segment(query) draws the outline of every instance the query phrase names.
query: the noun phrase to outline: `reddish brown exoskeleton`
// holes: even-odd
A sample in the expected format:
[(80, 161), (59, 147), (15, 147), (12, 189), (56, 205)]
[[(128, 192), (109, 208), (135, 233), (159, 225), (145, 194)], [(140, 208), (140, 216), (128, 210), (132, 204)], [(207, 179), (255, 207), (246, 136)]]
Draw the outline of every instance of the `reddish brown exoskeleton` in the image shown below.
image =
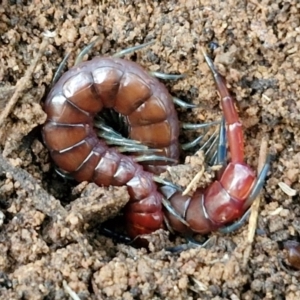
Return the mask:
[[(124, 155), (106, 144), (105, 140), (99, 139), (94, 128), (94, 117), (105, 109), (113, 110), (122, 116), (124, 122), (128, 129), (128, 138), (137, 141), (146, 146), (155, 149), (156, 157), (161, 156), (177, 162), (179, 150), (178, 138), (179, 124), (172, 97), (160, 82), (134, 62), (112, 57), (97, 57), (89, 61), (78, 64), (65, 73), (54, 86), (46, 99), (45, 108), (48, 117), (43, 129), (43, 138), (56, 165), (78, 181), (91, 181), (102, 187), (112, 185), (119, 186), (126, 185), (131, 199), (124, 210), (128, 234), (132, 237), (152, 232), (163, 227), (164, 220), (169, 229), (186, 234), (190, 232), (205, 233), (215, 230), (241, 217), (257, 195), (261, 188), (268, 170), (267, 162), (258, 180), (250, 167), (244, 163), (244, 153), (242, 127), (235, 108), (233, 99), (227, 90), (225, 81), (217, 72), (208, 56), (203, 54), (213, 74), (220, 96), (227, 128), (227, 135), (231, 157), (231, 161), (224, 170), (222, 176), (205, 189), (198, 189), (192, 197), (184, 196), (175, 188), (168, 185), (158, 189), (152, 173), (145, 171), (134, 156)], [(156, 163), (155, 158), (148, 170), (158, 170), (162, 162)], [(222, 155), (222, 164), (226, 156)], [(164, 210), (162, 204), (166, 205)]]

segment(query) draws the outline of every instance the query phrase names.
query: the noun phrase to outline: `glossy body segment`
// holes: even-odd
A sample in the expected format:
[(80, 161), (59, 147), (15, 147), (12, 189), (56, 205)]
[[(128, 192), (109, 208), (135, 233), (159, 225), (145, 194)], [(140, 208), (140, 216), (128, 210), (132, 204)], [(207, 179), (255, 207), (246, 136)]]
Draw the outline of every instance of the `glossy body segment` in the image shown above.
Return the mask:
[[(43, 136), (45, 143), (49, 149), (53, 160), (60, 169), (67, 172), (77, 180), (94, 182), (100, 186), (118, 186), (127, 185), (131, 200), (125, 209), (128, 231), (131, 236), (152, 232), (161, 227), (163, 222), (162, 203), (162, 195), (157, 191), (157, 187), (153, 180), (153, 175), (143, 170), (142, 166), (136, 163), (132, 157), (121, 154), (113, 148), (109, 148), (104, 141), (98, 138), (93, 127), (93, 118), (104, 108), (113, 109), (124, 117), (129, 134), (129, 138), (139, 141), (144, 145), (157, 149), (162, 149), (157, 154), (178, 160), (179, 149), (178, 140), (179, 128), (177, 115), (170, 95), (164, 86), (135, 63), (117, 58), (97, 58), (77, 65), (64, 74), (55, 85), (46, 99), (45, 108), (48, 117), (43, 129)], [(156, 168), (156, 162), (153, 162), (152, 169)]]
[[(195, 233), (205, 234), (218, 229), (229, 223), (241, 217), (251, 204), (255, 197), (259, 192), (269, 169), (269, 161), (267, 161), (260, 175), (258, 181), (253, 170), (244, 161), (244, 151), (242, 127), (235, 107), (234, 100), (231, 96), (226, 86), (226, 81), (216, 70), (211, 60), (204, 51), (204, 56), (209, 67), (213, 75), (221, 100), (221, 104), (226, 125), (226, 135), (228, 142), (231, 155), (231, 162), (224, 169), (218, 179), (205, 189), (198, 189), (191, 197), (183, 196), (175, 190), (164, 192), (165, 197), (169, 200), (169, 207), (165, 207), (165, 216), (168, 227), (185, 234)], [(188, 224), (187, 226), (181, 221), (181, 217)], [(175, 209), (176, 214), (169, 208), (171, 207)], [(221, 141), (221, 148), (223, 147), (224, 141)], [(220, 165), (225, 165), (222, 160)]]
[[(124, 211), (128, 233), (132, 237), (151, 232), (163, 227), (163, 220), (169, 230), (189, 234), (194, 232), (204, 234), (215, 230), (241, 217), (260, 190), (268, 171), (269, 162), (265, 165), (264, 170), (257, 179), (250, 166), (244, 163), (244, 152), (242, 127), (235, 108), (234, 101), (227, 89), (225, 80), (216, 71), (211, 60), (204, 54), (206, 60), (211, 70), (219, 92), (226, 125), (226, 134), (231, 154), (231, 162), (225, 167), (225, 128), (221, 136), (218, 158), (224, 169), (219, 178), (205, 189), (198, 189), (191, 197), (185, 196), (170, 184), (157, 190), (153, 174), (144, 170), (132, 157), (121, 154), (115, 149), (108, 147), (104, 140), (98, 138), (93, 125), (94, 117), (104, 109), (113, 109), (122, 116), (127, 127), (130, 139), (136, 140), (149, 147), (158, 150), (156, 154), (177, 160), (179, 151), (178, 137), (179, 131), (178, 118), (170, 95), (164, 86), (135, 63), (117, 58), (97, 58), (77, 65), (64, 74), (55, 85), (46, 100), (45, 108), (48, 118), (43, 130), (43, 137), (54, 161), (61, 170), (67, 172), (77, 180), (94, 182), (100, 186), (117, 186), (126, 185), (130, 196), (130, 200)], [(149, 170), (159, 173), (161, 161), (155, 160), (145, 166)], [(164, 202), (165, 210), (161, 209)]]

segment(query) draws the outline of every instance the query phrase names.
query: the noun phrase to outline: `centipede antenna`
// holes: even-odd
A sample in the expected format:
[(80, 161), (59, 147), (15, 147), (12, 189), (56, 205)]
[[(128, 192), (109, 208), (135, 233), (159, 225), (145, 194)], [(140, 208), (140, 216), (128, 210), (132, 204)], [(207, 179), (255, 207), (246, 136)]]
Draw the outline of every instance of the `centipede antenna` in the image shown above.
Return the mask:
[(165, 186), (167, 186), (172, 188), (176, 191), (183, 191), (183, 189), (179, 186), (173, 183), (158, 176), (154, 175), (153, 178), (154, 181)]
[(265, 163), (260, 173), (259, 174), (255, 183), (248, 198), (244, 204), (244, 207), (249, 207), (253, 202), (260, 192), (265, 182), (266, 177), (270, 168), (271, 159), (271, 155), (268, 155)]
[(180, 107), (187, 109), (192, 108), (196, 108), (197, 106), (198, 105), (188, 103), (178, 98), (173, 96), (173, 98), (172, 96), (174, 104), (178, 105)]
[(168, 157), (156, 155), (141, 155), (133, 158), (135, 162), (139, 162), (154, 161), (162, 161), (168, 163), (177, 163), (177, 160)]
[(226, 143), (227, 139), (226, 136), (226, 132), (225, 119), (226, 118), (222, 117), (221, 125), (219, 131), (219, 137), (217, 155), (217, 159), (216, 164), (224, 166), (226, 163), (227, 152)]
[(66, 64), (66, 63), (70, 56), (71, 52), (71, 51), (67, 53), (59, 65), (59, 66), (56, 71), (54, 75), (52, 80), (51, 85), (52, 86), (57, 82), (61, 75), (62, 71)]
[(206, 128), (216, 124), (220, 124), (220, 121), (213, 121), (213, 122), (197, 124), (189, 123), (181, 123), (181, 127), (184, 129), (189, 130), (193, 130)]
[(232, 224), (229, 225), (221, 228), (218, 231), (223, 234), (226, 234), (231, 233), (239, 229), (244, 225), (247, 220), (249, 216), (251, 211), (251, 206), (243, 215), (240, 219)]
[(171, 204), (168, 200), (163, 197), (162, 199), (162, 203), (165, 208), (174, 216), (181, 222), (186, 226), (189, 227), (189, 225), (183, 217), (179, 214), (178, 213)]
[(78, 55), (76, 58), (74, 65), (76, 65), (82, 62), (83, 58), (94, 46), (100, 39), (100, 37), (97, 38), (92, 42), (82, 49), (82, 50)]
[(135, 46), (122, 50), (112, 55), (113, 57), (117, 57), (118, 58), (123, 57), (123, 56), (134, 52), (150, 45), (154, 44), (155, 42), (156, 41), (151, 41), (149, 42)]
[(187, 143), (181, 144), (182, 151), (183, 150), (187, 150), (192, 148), (199, 144), (200, 141), (204, 138), (207, 133), (207, 131), (205, 134), (198, 137), (192, 141)]
[(186, 75), (184, 74), (168, 74), (161, 72), (153, 71), (149, 71), (151, 72), (147, 72), (152, 76), (160, 79), (167, 80), (176, 80), (181, 79), (186, 77)]

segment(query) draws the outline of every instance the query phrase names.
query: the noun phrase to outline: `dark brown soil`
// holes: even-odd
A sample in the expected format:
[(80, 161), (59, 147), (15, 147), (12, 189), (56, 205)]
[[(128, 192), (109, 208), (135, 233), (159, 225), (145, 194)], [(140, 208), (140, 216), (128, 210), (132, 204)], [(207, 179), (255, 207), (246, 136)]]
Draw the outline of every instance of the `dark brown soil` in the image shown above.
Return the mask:
[[(299, 239), (300, 227), (299, 191), (300, 187), (300, 103), (298, 99), (300, 86), (300, 4), (298, 0), (285, 1), (281, 0), (201, 0), (145, 1), (135, 0), (113, 1), (64, 1), (3, 1), (0, 6), (0, 139), (2, 153), (0, 161), (0, 299), (236, 299), (300, 299), (299, 276), (282, 268), (280, 262), (286, 263), (282, 242), (291, 239)], [(149, 70), (175, 74), (187, 73), (186, 78), (166, 83), (171, 93), (186, 101), (199, 105), (197, 109), (190, 110), (178, 109), (180, 121), (205, 122), (220, 119), (221, 111), (213, 80), (201, 53), (201, 47), (205, 47), (213, 57), (218, 70), (225, 76), (231, 91), (237, 100), (237, 106), (245, 131), (246, 160), (256, 171), (262, 140), (268, 140), (268, 151), (274, 155), (270, 172), (262, 195), (256, 235), (251, 249), (248, 238), (248, 223), (235, 233), (228, 235), (213, 233), (207, 237), (214, 237), (215, 243), (205, 248), (190, 249), (177, 254), (169, 253), (165, 248), (185, 241), (179, 237), (174, 241), (170, 241), (167, 233), (162, 230), (150, 237), (149, 251), (115, 242), (99, 233), (99, 224), (115, 216), (128, 200), (126, 188), (100, 188), (92, 184), (78, 183), (57, 176), (41, 138), (40, 129), (46, 117), (42, 109), (42, 103), (58, 65), (66, 54), (71, 51), (68, 67), (72, 66), (79, 51), (99, 36), (99, 40), (86, 59), (96, 55), (110, 55), (123, 49), (149, 41), (156, 41), (153, 45), (126, 57), (137, 62)], [(198, 157), (194, 157), (186, 160), (194, 173)], [(191, 178), (187, 175), (180, 178), (189, 182)], [(283, 191), (282, 185), (290, 187), (290, 191)], [(204, 179), (210, 182), (210, 172)]]

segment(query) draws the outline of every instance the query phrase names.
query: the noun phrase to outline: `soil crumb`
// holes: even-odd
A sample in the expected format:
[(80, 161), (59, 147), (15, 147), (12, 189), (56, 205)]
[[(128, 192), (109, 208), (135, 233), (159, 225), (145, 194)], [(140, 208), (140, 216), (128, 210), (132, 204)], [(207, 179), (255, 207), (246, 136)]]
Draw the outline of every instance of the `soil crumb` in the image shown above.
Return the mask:
[[(286, 262), (283, 244), (286, 240), (300, 240), (300, 210), (299, 201), (300, 179), (300, 32), (300, 4), (298, 0), (248, 0), (200, 0), (143, 1), (137, 0), (112, 1), (2, 1), (0, 9), (0, 116), (12, 99), (16, 99), (7, 117), (1, 119), (0, 148), (0, 299), (47, 299), (141, 299), (145, 300), (172, 299), (246, 299), (300, 299), (299, 277)], [(171, 94), (198, 107), (194, 109), (177, 108), (180, 122), (205, 123), (221, 120), (222, 113), (219, 99), (212, 76), (203, 58), (201, 47), (205, 48), (214, 61), (219, 72), (226, 77), (228, 87), (236, 101), (236, 106), (244, 129), (245, 149), (245, 161), (256, 171), (261, 141), (268, 137), (272, 163), (263, 191), (256, 234), (248, 264), (242, 268), (248, 233), (247, 223), (237, 231), (230, 234), (212, 233), (201, 238), (215, 240), (206, 247), (168, 251), (186, 241), (162, 229), (148, 237), (149, 249), (133, 247), (114, 236), (105, 237), (98, 228), (107, 220), (120, 227), (126, 226), (115, 219), (130, 197), (124, 187), (101, 188), (92, 184), (78, 183), (57, 174), (41, 138), (41, 126), (45, 121), (43, 102), (51, 86), (54, 74), (65, 55), (71, 53), (64, 70), (73, 66), (77, 56), (84, 47), (97, 38), (97, 42), (83, 60), (97, 55), (108, 56), (130, 47), (152, 41), (152, 45), (125, 57), (135, 61), (149, 71), (158, 71), (169, 74), (185, 74), (184, 79), (164, 81)], [(206, 186), (215, 180), (217, 171), (209, 167), (199, 152), (194, 155), (183, 152), (183, 159), (180, 165), (170, 168), (164, 177), (186, 189), (200, 171), (201, 175), (189, 189), (190, 194), (198, 187)], [(202, 132), (181, 131), (181, 138), (185, 143)], [(27, 73), (38, 54), (41, 56), (32, 72)], [(46, 49), (39, 54), (42, 43)]]

